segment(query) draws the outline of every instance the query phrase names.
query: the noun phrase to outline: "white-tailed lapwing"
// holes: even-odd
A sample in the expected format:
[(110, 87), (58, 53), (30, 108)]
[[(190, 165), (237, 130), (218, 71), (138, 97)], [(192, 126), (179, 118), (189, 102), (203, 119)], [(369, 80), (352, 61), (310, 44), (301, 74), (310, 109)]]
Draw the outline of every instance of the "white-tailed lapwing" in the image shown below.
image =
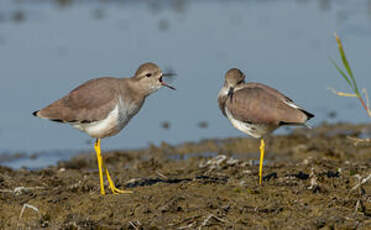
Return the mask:
[(265, 145), (263, 137), (283, 125), (305, 125), (306, 121), (315, 116), (294, 103), (291, 99), (287, 97), (275, 89), (260, 83), (245, 83), (245, 76), (238, 68), (231, 68), (225, 75), (225, 81), (223, 86), (218, 95), (218, 103), (223, 115), (227, 117), (235, 128), (255, 138), (261, 138), (260, 153), (259, 178), (259, 184), (262, 184), (262, 170)]
[(117, 188), (112, 180), (108, 170), (104, 163), (101, 153), (100, 143), (100, 139), (115, 135), (121, 131), (126, 126), (130, 120), (142, 107), (147, 96), (155, 92), (163, 86), (167, 87), (174, 90), (174, 88), (163, 81), (163, 76), (170, 75), (162, 73), (162, 71), (156, 64), (150, 63), (145, 63), (138, 68), (134, 76), (129, 78), (125, 78), (103, 77), (90, 80), (79, 86), (62, 98), (42, 109), (33, 113), (35, 116), (57, 122), (67, 123), (71, 125), (75, 128), (84, 132), (96, 139), (95, 146), (94, 146), (97, 156), (100, 181), (100, 186), (101, 194), (105, 194), (103, 178), (103, 169), (105, 170), (106, 176), (112, 193), (132, 193), (129, 191), (121, 190)]

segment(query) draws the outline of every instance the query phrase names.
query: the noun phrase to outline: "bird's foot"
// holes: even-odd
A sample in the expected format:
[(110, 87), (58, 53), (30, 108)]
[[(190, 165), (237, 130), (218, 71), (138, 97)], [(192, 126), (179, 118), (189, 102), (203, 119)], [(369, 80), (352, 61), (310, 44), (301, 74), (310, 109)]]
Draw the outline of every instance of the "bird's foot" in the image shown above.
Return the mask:
[(109, 173), (108, 169), (104, 166), (106, 173), (107, 179), (109, 183), (109, 186), (113, 194), (130, 194), (134, 192), (127, 190), (121, 190), (116, 187)]
[(131, 194), (134, 192), (127, 190), (121, 190), (117, 188), (113, 185), (113, 186), (112, 188), (110, 184), (110, 186), (111, 190), (113, 194)]
[(113, 194), (128, 194), (133, 193), (132, 191), (122, 190), (118, 189), (115, 185), (111, 177), (107, 168), (104, 163), (104, 161), (101, 154), (100, 141), (100, 139), (98, 138), (95, 143), (94, 147), (97, 154), (98, 167), (99, 171), (100, 183), (100, 187), (101, 195), (105, 195), (104, 184), (103, 179), (104, 181), (103, 174), (103, 168), (106, 173), (107, 179), (109, 183), (109, 186)]

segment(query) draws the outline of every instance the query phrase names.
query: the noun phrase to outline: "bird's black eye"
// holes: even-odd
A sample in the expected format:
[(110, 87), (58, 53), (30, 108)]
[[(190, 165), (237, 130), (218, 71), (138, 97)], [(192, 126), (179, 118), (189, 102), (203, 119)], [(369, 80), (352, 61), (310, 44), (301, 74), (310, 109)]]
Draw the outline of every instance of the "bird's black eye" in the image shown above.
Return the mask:
[(151, 73), (148, 73), (144, 76), (149, 77), (153, 76), (152, 75)]

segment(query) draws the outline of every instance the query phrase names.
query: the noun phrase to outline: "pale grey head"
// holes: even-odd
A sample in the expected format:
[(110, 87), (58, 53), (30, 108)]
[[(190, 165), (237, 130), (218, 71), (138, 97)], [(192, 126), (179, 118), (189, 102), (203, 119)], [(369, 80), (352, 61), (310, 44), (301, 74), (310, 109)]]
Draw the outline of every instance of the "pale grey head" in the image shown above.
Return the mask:
[(229, 88), (233, 88), (240, 84), (246, 83), (245, 82), (245, 75), (242, 71), (237, 68), (232, 68), (226, 72), (225, 77), (225, 86)]
[(174, 90), (176, 89), (167, 84), (163, 81), (163, 77), (166, 76), (170, 76), (174, 74), (167, 73), (163, 73), (161, 69), (156, 64), (152, 63), (148, 63), (142, 64), (137, 70), (135, 74), (132, 78), (135, 81), (140, 85), (145, 94), (150, 94), (157, 91), (159, 89), (163, 86), (167, 87)]

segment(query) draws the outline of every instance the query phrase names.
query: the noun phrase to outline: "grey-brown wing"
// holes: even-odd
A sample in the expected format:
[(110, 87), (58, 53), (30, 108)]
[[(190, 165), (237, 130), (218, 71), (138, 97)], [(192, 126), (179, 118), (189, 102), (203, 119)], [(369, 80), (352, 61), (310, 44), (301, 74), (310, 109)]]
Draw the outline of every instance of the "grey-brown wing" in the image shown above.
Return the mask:
[[(307, 111), (303, 108), (299, 106), (291, 99), (277, 90), (266, 85), (259, 83), (249, 83), (245, 85), (248, 87), (255, 87), (263, 89), (266, 93), (268, 93), (272, 95), (278, 99), (286, 105), (291, 105), (291, 109), (293, 105), (294, 106), (296, 111), (296, 115), (295, 116), (296, 120), (302, 120), (299, 123), (305, 122), (305, 121), (310, 119), (314, 117), (315, 115)], [(288, 123), (298, 123), (297, 121), (293, 122), (285, 122)], [(304, 118), (300, 115), (305, 114)]]
[(67, 95), (48, 106), (37, 112), (37, 116), (60, 122), (92, 122), (104, 119), (114, 108), (117, 102), (118, 86), (118, 79), (107, 77), (90, 80), (79, 86), (73, 90)]
[(271, 87), (261, 83), (254, 82), (250, 82), (250, 83), (245, 84), (245, 88), (260, 88), (264, 91), (270, 94), (283, 101), (292, 102), (293, 104), (293, 100), (288, 97), (277, 90)]
[(281, 123), (301, 123), (305, 122), (306, 118), (305, 114), (299, 110), (292, 107), (285, 103), (282, 99), (282, 97), (278, 97), (277, 95), (273, 94), (261, 87), (246, 87), (235, 92), (231, 97), (227, 99), (227, 108), (236, 119), (241, 121), (254, 123), (261, 124), (273, 124), (278, 125)]

